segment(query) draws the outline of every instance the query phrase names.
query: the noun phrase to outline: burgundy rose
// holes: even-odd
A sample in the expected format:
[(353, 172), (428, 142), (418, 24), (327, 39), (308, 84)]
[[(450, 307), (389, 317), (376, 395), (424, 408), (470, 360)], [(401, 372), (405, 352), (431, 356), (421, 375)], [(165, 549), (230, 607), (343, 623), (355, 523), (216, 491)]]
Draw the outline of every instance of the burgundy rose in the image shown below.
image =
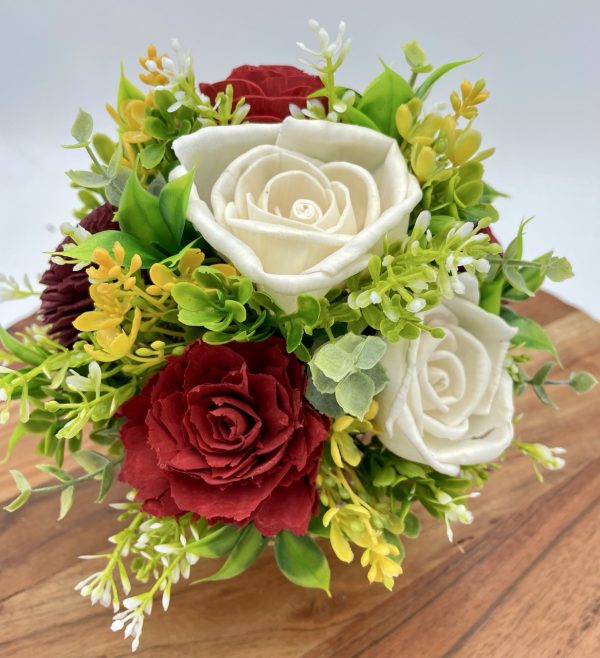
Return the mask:
[(315, 481), (324, 442), (328, 434), (329, 420), (317, 412), (304, 397), (307, 380), (304, 366), (295, 356), (286, 352), (283, 339), (272, 337), (261, 343), (233, 343), (221, 346), (208, 345), (200, 341), (191, 344), (183, 355), (170, 358), (165, 368), (151, 378), (140, 394), (123, 405), (118, 414), (128, 419), (120, 432), (126, 454), (119, 478), (137, 489), (137, 501), (143, 501), (143, 510), (156, 516), (171, 515), (189, 511), (214, 522), (219, 520), (240, 525), (252, 521), (263, 535), (274, 535), (284, 528), (298, 534), (306, 533), (311, 516), (318, 506)]
[(200, 91), (207, 95), (213, 103), (218, 92), (224, 92), (229, 83), (233, 86), (234, 100), (244, 97), (251, 108), (248, 115), (248, 120), (255, 123), (279, 123), (289, 115), (289, 105), (293, 103), (303, 108), (309, 95), (322, 87), (322, 83), (318, 77), (308, 74), (294, 66), (272, 65), (264, 65), (258, 66), (244, 65), (234, 69), (226, 79), (212, 84), (206, 83), (200, 83)]
[[(41, 278), (41, 283), (45, 288), (41, 296), (41, 307), (40, 316), (43, 323), (50, 325), (50, 335), (66, 347), (70, 347), (77, 340), (78, 332), (73, 326), (73, 321), (84, 312), (93, 310), (93, 304), (89, 294), (89, 281), (85, 270), (75, 271), (71, 265), (61, 265), (51, 262), (48, 269)], [(93, 234), (110, 229), (118, 229), (118, 225), (112, 222), (116, 208), (109, 204), (105, 204), (90, 212), (86, 217), (81, 220), (80, 226)], [(72, 243), (71, 238), (65, 238), (55, 250), (61, 252), (66, 244)]]

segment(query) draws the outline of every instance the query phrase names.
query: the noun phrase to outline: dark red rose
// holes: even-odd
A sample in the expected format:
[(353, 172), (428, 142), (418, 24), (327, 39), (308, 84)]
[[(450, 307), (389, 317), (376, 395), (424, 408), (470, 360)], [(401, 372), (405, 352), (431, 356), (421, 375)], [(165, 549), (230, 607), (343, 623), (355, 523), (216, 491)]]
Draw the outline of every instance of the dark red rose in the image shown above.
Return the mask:
[(248, 120), (255, 123), (279, 123), (289, 115), (289, 105), (293, 103), (303, 108), (309, 95), (323, 87), (321, 80), (316, 76), (311, 75), (293, 66), (267, 65), (256, 66), (244, 65), (234, 69), (226, 79), (212, 84), (206, 83), (200, 83), (200, 91), (207, 95), (213, 103), (218, 92), (224, 92), (229, 83), (233, 86), (234, 100), (244, 97), (251, 108), (248, 116)]
[[(85, 270), (75, 271), (71, 265), (61, 265), (51, 262), (48, 269), (41, 278), (41, 283), (45, 288), (41, 296), (41, 304), (40, 319), (46, 324), (50, 325), (50, 335), (66, 347), (70, 347), (77, 339), (78, 333), (73, 326), (73, 321), (82, 313), (93, 310), (93, 304), (89, 294), (89, 281)], [(112, 221), (117, 208), (109, 204), (105, 204), (90, 212), (86, 217), (81, 220), (80, 226), (93, 234), (110, 229), (118, 230), (118, 225)], [(61, 252), (66, 244), (72, 243), (71, 238), (65, 238), (55, 250)]]
[(118, 414), (128, 419), (120, 431), (126, 457), (119, 478), (137, 489), (137, 500), (143, 502), (143, 510), (156, 516), (171, 515), (190, 511), (213, 522), (220, 521), (242, 525), (252, 521), (263, 535), (274, 535), (284, 529), (305, 535), (311, 516), (318, 508), (315, 481), (324, 442), (328, 434), (329, 419), (317, 412), (304, 397), (307, 380), (305, 368), (295, 356), (286, 352), (283, 339), (272, 337), (261, 343), (233, 343), (221, 346), (208, 345), (200, 341), (191, 344), (183, 355), (170, 358), (165, 368), (150, 379), (140, 394), (123, 405)]

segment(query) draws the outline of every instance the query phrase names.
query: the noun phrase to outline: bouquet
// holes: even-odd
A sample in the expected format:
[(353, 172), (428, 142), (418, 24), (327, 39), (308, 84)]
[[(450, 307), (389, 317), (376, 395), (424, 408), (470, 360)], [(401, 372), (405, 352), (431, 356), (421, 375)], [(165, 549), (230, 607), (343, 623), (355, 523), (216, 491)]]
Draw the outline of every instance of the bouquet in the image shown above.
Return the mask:
[[(315, 21), (309, 22), (317, 46), (305, 47), (307, 73), (292, 66), (239, 66), (222, 82), (196, 84), (191, 55), (173, 40), (173, 55), (160, 55), (153, 45), (141, 59), (143, 91), (121, 72), (115, 104), (106, 106), (117, 126), (116, 139), (94, 132), (92, 116), (81, 110), (72, 126), (73, 148), (86, 150), (92, 162), (87, 170), (66, 172), (81, 204), (41, 279), (42, 291), (6, 276), (1, 281), (3, 298), (42, 294), (39, 322), (14, 335), (0, 328), (0, 420), (19, 414), (4, 460), (24, 437), (37, 436), (38, 467), (56, 482), (36, 489), (21, 472), (11, 469), (19, 494), (5, 509), (13, 513), (35, 495), (58, 493), (60, 519), (68, 513), (81, 483), (95, 479), (102, 503), (116, 478), (131, 489), (124, 502), (112, 503), (121, 526), (109, 540), (111, 548), (93, 557), (98, 568), (75, 588), (92, 603), (114, 608), (113, 631), (123, 630), (136, 649), (156, 597), (168, 609), (172, 586), (182, 578), (200, 582), (230, 579), (247, 570), (265, 549), (273, 553), (278, 570), (294, 584), (330, 592), (330, 570), (323, 544), (342, 562), (360, 561), (368, 581), (392, 589), (401, 572), (406, 540), (417, 539), (422, 514), (438, 518), (452, 543), (452, 524), (473, 522), (468, 505), (509, 449), (530, 456), (537, 471), (563, 467), (562, 449), (525, 441), (516, 431), (514, 397), (531, 386), (543, 404), (552, 405), (549, 386), (563, 384), (582, 394), (596, 383), (588, 372), (572, 373), (565, 382), (551, 378), (559, 357), (544, 329), (519, 311), (519, 303), (534, 295), (547, 277), (557, 282), (573, 275), (568, 261), (549, 252), (529, 261), (523, 257), (525, 220), (512, 241), (502, 248), (490, 228), (499, 218), (493, 202), (501, 195), (485, 178), (484, 162), (495, 150), (481, 147), (482, 135), (474, 126), (488, 94), (484, 80), (462, 81), (445, 106), (428, 103), (437, 80), (472, 60), (451, 62), (434, 69), (416, 41), (402, 46), (409, 71), (406, 78), (386, 65), (362, 93), (339, 83), (337, 76), (351, 45), (342, 22), (335, 40)], [(195, 580), (191, 570), (199, 560), (216, 560), (212, 575)], [(532, 349), (548, 352), (549, 360), (534, 373), (526, 368)], [(69, 454), (82, 469), (71, 473), (63, 462)]]

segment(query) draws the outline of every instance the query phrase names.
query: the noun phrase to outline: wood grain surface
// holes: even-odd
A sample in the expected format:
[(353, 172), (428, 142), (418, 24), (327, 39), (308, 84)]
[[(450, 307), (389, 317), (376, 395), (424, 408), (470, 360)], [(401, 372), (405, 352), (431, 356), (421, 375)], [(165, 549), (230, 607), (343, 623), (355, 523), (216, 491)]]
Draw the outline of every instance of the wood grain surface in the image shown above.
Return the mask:
[[(178, 585), (167, 614), (158, 605), (146, 624), (139, 655), (145, 658), (260, 658), (264, 657), (475, 658), (584, 658), (600, 656), (600, 399), (597, 392), (581, 397), (561, 388), (553, 392), (560, 411), (544, 408), (529, 393), (519, 400), (519, 409), (526, 414), (518, 429), (523, 439), (567, 447), (568, 464), (564, 470), (548, 474), (544, 485), (537, 482), (528, 459), (512, 452), (472, 506), (476, 521), (470, 526), (456, 526), (457, 546), (449, 545), (442, 525), (426, 520), (419, 540), (408, 541), (404, 574), (391, 594), (378, 585), (369, 586), (360, 564), (345, 565), (331, 557), (333, 598), (290, 585), (278, 572), (268, 550), (250, 570), (235, 580), (191, 587)], [(92, 606), (73, 591), (73, 585), (93, 570), (93, 564), (77, 560), (77, 555), (101, 551), (117, 526), (114, 510), (92, 503), (97, 485), (91, 484), (80, 492), (74, 508), (65, 521), (57, 522), (58, 504), (55, 496), (34, 498), (17, 514), (0, 516), (0, 657), (15, 658), (118, 658), (130, 655), (129, 643), (110, 631), (110, 611)], [(543, 293), (528, 304), (528, 312), (544, 325), (557, 344), (566, 370), (588, 370), (600, 377), (600, 325), (582, 313)], [(35, 470), (31, 444), (25, 438), (10, 462), (38, 484), (46, 477)], [(15, 495), (8, 472), (0, 473), (0, 499), (4, 504)], [(119, 484), (110, 495), (117, 501), (125, 491)], [(11, 428), (0, 430), (0, 452)], [(213, 562), (196, 570), (199, 575), (216, 567)]]

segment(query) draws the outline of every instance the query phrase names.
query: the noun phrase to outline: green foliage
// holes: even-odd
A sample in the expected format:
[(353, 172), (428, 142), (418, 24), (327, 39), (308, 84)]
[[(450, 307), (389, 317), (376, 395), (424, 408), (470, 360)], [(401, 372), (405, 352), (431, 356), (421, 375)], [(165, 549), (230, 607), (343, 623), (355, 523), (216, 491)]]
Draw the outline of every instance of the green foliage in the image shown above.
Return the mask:
[(267, 312), (251, 301), (255, 291), (249, 278), (238, 276), (226, 276), (213, 267), (202, 266), (195, 269), (194, 276), (197, 284), (184, 282), (176, 283), (171, 292), (173, 298), (179, 307), (178, 318), (183, 325), (204, 329), (203, 340), (211, 344), (221, 344), (233, 341), (261, 340), (270, 334), (270, 330), (266, 323)]
[(164, 185), (157, 197), (144, 188), (135, 174), (130, 177), (123, 192), (117, 218), (122, 231), (134, 237), (147, 254), (162, 253), (165, 257), (179, 252), (184, 245), (182, 242), (186, 220), (185, 214), (193, 180), (194, 172), (190, 171), (184, 176)]
[(76, 245), (67, 245), (63, 251), (55, 252), (55, 256), (57, 256), (67, 263), (89, 263), (92, 259), (93, 254), (96, 249), (104, 249), (112, 254), (116, 242), (120, 243), (125, 252), (124, 265), (129, 266), (134, 255), (139, 255), (142, 260), (142, 266), (147, 269), (154, 263), (162, 259), (162, 254), (147, 245), (142, 244), (137, 238), (123, 231), (107, 230), (92, 235)]
[(259, 556), (267, 545), (267, 538), (261, 535), (251, 523), (241, 531), (236, 542), (224, 563), (216, 572), (209, 576), (194, 582), (196, 583), (225, 580), (233, 578), (237, 576), (247, 569)]
[(528, 356), (512, 354), (510, 358), (509, 371), (515, 386), (515, 392), (519, 395), (524, 392), (527, 386), (531, 386), (539, 400), (546, 405), (556, 407), (547, 390), (547, 386), (568, 386), (577, 394), (587, 393), (594, 388), (597, 382), (594, 376), (587, 372), (571, 372), (568, 379), (555, 380), (550, 377), (556, 364), (555, 360), (543, 363), (532, 376), (528, 375), (521, 364), (528, 360)]
[(559, 359), (557, 351), (552, 341), (542, 327), (532, 319), (519, 315), (509, 308), (503, 305), (500, 313), (501, 317), (510, 325), (517, 328), (518, 332), (513, 337), (511, 341), (514, 345), (531, 349), (550, 352), (558, 361)]
[(408, 102), (413, 96), (413, 91), (408, 82), (384, 63), (382, 61), (383, 72), (368, 85), (359, 101), (355, 105), (356, 109), (371, 120), (381, 132), (395, 138), (400, 138), (396, 126), (395, 117), (397, 108), (402, 104)]
[(274, 553), (277, 564), (283, 575), (293, 583), (302, 587), (322, 589), (330, 597), (330, 568), (325, 556), (315, 540), (308, 536), (297, 536), (288, 531), (281, 531), (275, 539)]
[(334, 417), (347, 413), (362, 420), (369, 408), (374, 396), (383, 389), (388, 380), (385, 371), (379, 362), (385, 354), (386, 344), (381, 338), (374, 336), (359, 336), (349, 332), (334, 343), (326, 343), (316, 350), (309, 364), (312, 378), (307, 393), (308, 398), (316, 408)]
[[(383, 257), (372, 256), (368, 271), (359, 274), (346, 281), (350, 292), (347, 305), (360, 311), (365, 324), (378, 331), (390, 342), (418, 337), (421, 330), (426, 330), (437, 336), (441, 336), (440, 331), (425, 325), (419, 313), (435, 306), (444, 298), (451, 298), (461, 287), (458, 277), (460, 267), (473, 274), (488, 269), (487, 258), (499, 252), (500, 246), (490, 243), (486, 235), (479, 233), (485, 222), (477, 224), (454, 222), (449, 226), (433, 235), (428, 228), (430, 219), (428, 213), (422, 213), (414, 225), (411, 234), (403, 240), (385, 246)], [(348, 328), (361, 330), (359, 321)]]

